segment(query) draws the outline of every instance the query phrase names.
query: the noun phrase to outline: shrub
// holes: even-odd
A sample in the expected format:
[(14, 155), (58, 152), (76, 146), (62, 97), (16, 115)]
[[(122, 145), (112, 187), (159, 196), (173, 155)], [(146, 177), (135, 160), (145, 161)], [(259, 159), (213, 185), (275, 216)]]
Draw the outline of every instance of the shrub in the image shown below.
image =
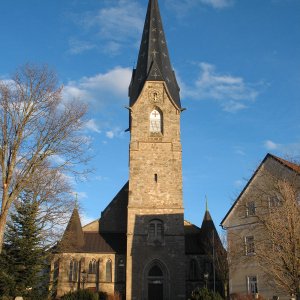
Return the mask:
[(206, 288), (201, 288), (198, 287), (192, 292), (191, 296), (189, 300), (223, 300), (223, 298), (217, 293), (215, 293), (211, 291)]
[(88, 290), (78, 290), (74, 292), (70, 292), (66, 294), (62, 297), (61, 296), (61, 300), (99, 300), (99, 296), (98, 294)]

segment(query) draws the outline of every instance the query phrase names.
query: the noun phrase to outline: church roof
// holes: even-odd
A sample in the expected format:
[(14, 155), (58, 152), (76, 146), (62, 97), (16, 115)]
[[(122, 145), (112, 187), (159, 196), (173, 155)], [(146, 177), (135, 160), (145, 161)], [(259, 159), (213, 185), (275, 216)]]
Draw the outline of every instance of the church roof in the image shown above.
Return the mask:
[(138, 97), (146, 81), (165, 81), (169, 92), (172, 99), (179, 108), (181, 108), (179, 91), (180, 91), (173, 69), (171, 65), (170, 59), (164, 32), (158, 4), (158, 0), (149, 0), (148, 8), (140, 47), (137, 66), (133, 71), (132, 78), (129, 89), (130, 107), (134, 104)]
[(201, 227), (201, 230), (207, 231), (216, 230), (215, 226), (209, 211), (207, 210), (206, 209), (203, 220)]
[(89, 253), (112, 253), (125, 254), (126, 252), (126, 234), (119, 233), (100, 234), (97, 232), (84, 232), (85, 243), (83, 247), (80, 249), (80, 252)]
[(74, 249), (81, 248), (84, 244), (84, 235), (82, 229), (81, 223), (77, 207), (75, 207), (72, 214), (68, 224), (62, 238), (60, 242), (60, 246), (64, 249)]

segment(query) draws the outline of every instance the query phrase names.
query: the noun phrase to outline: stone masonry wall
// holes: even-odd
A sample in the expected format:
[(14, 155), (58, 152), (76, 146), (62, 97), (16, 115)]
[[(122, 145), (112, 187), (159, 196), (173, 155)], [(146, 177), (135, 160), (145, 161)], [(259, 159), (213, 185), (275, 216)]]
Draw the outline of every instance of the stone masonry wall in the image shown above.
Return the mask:
[[(148, 272), (153, 263), (159, 265), (164, 274), (164, 300), (185, 299), (185, 273), (184, 240), (183, 208), (182, 197), (182, 171), (180, 133), (180, 111), (172, 101), (163, 82), (146, 82), (143, 90), (139, 98), (131, 108), (130, 168), (127, 237), (127, 261), (126, 300), (133, 300), (148, 299)], [(164, 235), (163, 240), (157, 244), (149, 242), (149, 222), (154, 219), (162, 220)], [(160, 112), (163, 120), (162, 133), (150, 133), (150, 113), (155, 109)]]

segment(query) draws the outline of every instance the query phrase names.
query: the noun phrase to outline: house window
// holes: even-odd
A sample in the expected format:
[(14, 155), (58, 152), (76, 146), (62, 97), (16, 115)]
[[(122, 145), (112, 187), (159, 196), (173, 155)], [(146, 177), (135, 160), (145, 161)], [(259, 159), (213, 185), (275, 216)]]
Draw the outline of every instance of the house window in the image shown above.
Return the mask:
[(248, 293), (254, 295), (258, 293), (257, 278), (256, 276), (248, 276), (247, 279), (247, 283)]
[(279, 207), (282, 205), (281, 201), (278, 196), (273, 196), (269, 198), (269, 206), (270, 208)]
[(158, 110), (154, 109), (150, 114), (150, 132), (153, 133), (161, 133), (162, 131), (162, 119), (161, 114)]
[(123, 258), (121, 258), (121, 260), (120, 258), (118, 262), (117, 277), (119, 282), (124, 282), (125, 280), (125, 262)]
[(111, 260), (108, 260), (106, 263), (106, 282), (112, 282), (112, 264)]
[(190, 262), (189, 275), (189, 279), (192, 280), (197, 280), (198, 278), (198, 270), (197, 261), (194, 259), (193, 258)]
[(54, 283), (58, 283), (57, 282), (59, 275), (59, 260), (56, 260), (54, 263), (53, 275), (53, 279)]
[(163, 222), (160, 220), (154, 220), (150, 221), (148, 229), (148, 238), (150, 242), (162, 242), (164, 233), (163, 226)]
[(299, 192), (296, 197), (296, 202), (297, 200), (298, 205), (300, 205), (300, 192)]
[(247, 203), (247, 208), (246, 215), (249, 216), (253, 216), (257, 213), (256, 212), (255, 202), (253, 201)]
[(76, 260), (72, 259), (70, 262), (69, 269), (69, 280), (70, 282), (74, 282), (77, 281), (78, 273), (78, 262)]
[(96, 274), (97, 272), (97, 263), (95, 259), (94, 259), (90, 261), (89, 264), (89, 271), (88, 273), (92, 274)]
[(254, 238), (253, 236), (248, 236), (245, 238), (246, 254), (247, 255), (251, 255), (255, 254)]

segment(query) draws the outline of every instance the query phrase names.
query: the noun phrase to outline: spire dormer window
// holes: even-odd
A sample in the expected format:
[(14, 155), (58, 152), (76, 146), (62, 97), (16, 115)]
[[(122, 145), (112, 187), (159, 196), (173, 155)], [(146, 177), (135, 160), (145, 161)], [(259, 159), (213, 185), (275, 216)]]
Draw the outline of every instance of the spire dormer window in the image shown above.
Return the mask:
[(162, 133), (162, 116), (160, 112), (156, 109), (154, 109), (150, 114), (150, 133)]

